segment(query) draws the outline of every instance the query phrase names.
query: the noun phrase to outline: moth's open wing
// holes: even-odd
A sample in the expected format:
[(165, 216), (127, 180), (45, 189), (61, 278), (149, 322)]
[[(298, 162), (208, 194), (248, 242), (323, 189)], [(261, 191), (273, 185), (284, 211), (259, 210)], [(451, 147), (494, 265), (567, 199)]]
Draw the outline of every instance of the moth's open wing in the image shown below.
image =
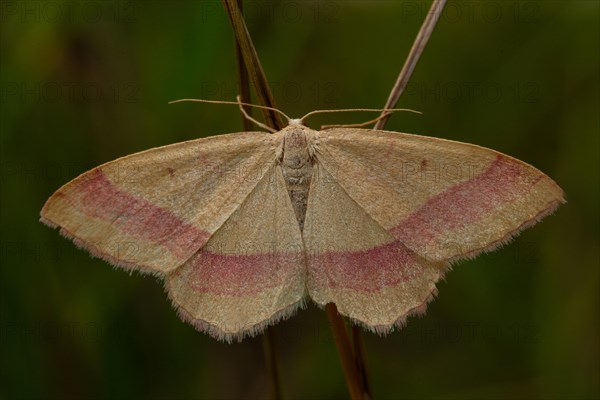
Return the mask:
[(315, 148), (317, 163), (315, 179), (311, 185), (304, 236), (308, 253), (309, 293), (318, 304), (334, 301), (341, 312), (377, 331), (382, 332), (403, 321), (407, 314), (423, 310), (427, 301), (435, 294), (435, 284), (451, 261), (492, 249), (551, 212), (564, 200), (562, 190), (547, 176), (525, 163), (491, 150), (457, 142), (392, 132), (357, 129), (333, 129), (319, 132)]
[(443, 273), (443, 264), (427, 261), (391, 235), (360, 206), (352, 199), (323, 165), (317, 162), (314, 167), (303, 235), (305, 241), (308, 272), (307, 284), (310, 296), (317, 304), (322, 305), (332, 302), (336, 304), (339, 312), (379, 333), (386, 333), (396, 324), (402, 324), (408, 314), (420, 312), (435, 292), (435, 283)]
[(515, 234), (553, 212), (564, 199), (562, 190), (553, 180), (535, 168), (523, 162), (492, 150), (469, 144), (435, 138), (391, 132), (360, 129), (334, 129), (320, 132), (317, 157), (351, 198), (388, 232), (418, 254), (431, 261), (448, 261), (471, 256), (492, 249), (508, 240)]
[(48, 199), (41, 212), (41, 221), (53, 227), (59, 226), (62, 233), (93, 254), (119, 266), (162, 275), (182, 264), (197, 251), (239, 206), (252, 190), (275, 159), (279, 138), (259, 131), (217, 136), (189, 141), (152, 149), (115, 160), (85, 173), (63, 186)]
[(208, 241), (206, 245), (183, 265), (167, 275), (166, 284), (170, 295), (182, 318), (219, 339), (229, 341), (258, 333), (266, 326), (288, 316), (303, 303), (305, 292), (306, 271), (301, 233), (288, 195), (280, 166), (274, 162), (262, 179), (242, 204)]

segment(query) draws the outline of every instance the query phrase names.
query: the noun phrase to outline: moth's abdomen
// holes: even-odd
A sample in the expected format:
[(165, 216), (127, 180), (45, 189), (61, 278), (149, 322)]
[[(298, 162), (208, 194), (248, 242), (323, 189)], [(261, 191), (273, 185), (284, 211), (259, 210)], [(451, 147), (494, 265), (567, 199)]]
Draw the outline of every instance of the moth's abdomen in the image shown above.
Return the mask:
[(303, 230), (311, 179), (312, 171), (312, 166), (310, 162), (298, 169), (294, 169), (284, 165), (282, 165), (283, 174), (294, 211), (300, 227), (301, 231)]
[(303, 230), (312, 173), (312, 160), (309, 154), (308, 139), (306, 132), (307, 128), (299, 126), (289, 126), (285, 132), (281, 160), (281, 166), (286, 185), (295, 214), (301, 230)]

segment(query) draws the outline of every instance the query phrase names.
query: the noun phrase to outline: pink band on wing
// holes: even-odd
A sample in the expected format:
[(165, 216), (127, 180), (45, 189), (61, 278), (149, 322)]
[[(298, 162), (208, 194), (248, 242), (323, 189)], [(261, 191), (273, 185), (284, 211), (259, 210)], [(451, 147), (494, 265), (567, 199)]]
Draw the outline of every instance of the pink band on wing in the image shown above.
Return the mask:
[(256, 294), (268, 288), (278, 287), (287, 281), (291, 283), (295, 282), (294, 277), (300, 272), (298, 267), (299, 257), (303, 257), (302, 253), (287, 253), (275, 252), (260, 254), (243, 255), (214, 253), (204, 250), (199, 252), (175, 273), (187, 274), (186, 280), (195, 291), (222, 295), (239, 296)]
[(387, 287), (396, 285), (401, 282), (418, 277), (423, 271), (423, 267), (414, 253), (400, 242), (396, 241), (367, 250), (359, 251), (328, 251), (311, 255), (309, 259), (309, 275), (316, 286), (322, 287), (352, 289), (367, 292), (375, 292)]
[(92, 172), (81, 182), (73, 196), (74, 204), (84, 213), (92, 217), (109, 221), (127, 233), (162, 245), (178, 257), (187, 257), (194, 251), (198, 250), (209, 238), (209, 234), (185, 222), (168, 210), (157, 206), (147, 201), (121, 190), (113, 184), (99, 168)]
[(443, 192), (433, 197), (416, 211), (390, 231), (393, 236), (406, 243), (428, 243), (448, 231), (463, 227), (476, 221), (487, 215), (492, 210), (503, 203), (513, 200), (527, 193), (535, 183), (541, 179), (543, 175), (535, 177), (526, 175), (518, 163), (499, 154), (485, 171), (469, 180), (455, 185)]

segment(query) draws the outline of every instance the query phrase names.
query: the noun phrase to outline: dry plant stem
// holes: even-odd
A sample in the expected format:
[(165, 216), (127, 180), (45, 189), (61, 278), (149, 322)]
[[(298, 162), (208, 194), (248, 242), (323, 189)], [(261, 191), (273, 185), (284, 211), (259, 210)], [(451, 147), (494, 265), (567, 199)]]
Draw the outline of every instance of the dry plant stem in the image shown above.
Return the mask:
[[(230, 18), (235, 34), (236, 41), (240, 47), (244, 62), (251, 80), (257, 93), (259, 103), (264, 106), (275, 107), (275, 104), (270, 89), (256, 52), (236, 0), (222, 0), (225, 8)], [(333, 312), (330, 311), (331, 307), (328, 306), (328, 314), (331, 325), (334, 332), (334, 336), (346, 378), (346, 382), (353, 399), (358, 399), (361, 393), (355, 361), (347, 331), (346, 331), (342, 317), (338, 313), (334, 305), (329, 305), (333, 307)], [(263, 110), (266, 124), (276, 129), (282, 129), (283, 126), (276, 112)]]
[[(447, 0), (434, 0), (415, 40), (402, 69), (394, 85), (384, 108), (394, 108), (406, 86), (419, 59), (437, 23)], [(386, 115), (375, 124), (374, 129), (380, 130), (383, 129), (390, 115)]]
[(369, 382), (366, 364), (366, 357), (364, 345), (360, 327), (356, 325), (352, 325), (352, 336), (356, 367), (362, 395), (365, 400), (373, 398)]
[(332, 331), (338, 352), (339, 353), (350, 396), (352, 400), (364, 399), (359, 377), (355, 362), (355, 358), (351, 346), (344, 321), (339, 314), (336, 306), (332, 303), (326, 304), (326, 310), (329, 318)]
[[(262, 342), (267, 372), (270, 377), (271, 391), (271, 398), (277, 400), (283, 399), (282, 393), (276, 354), (275, 327), (268, 327), (266, 331), (262, 336)], [(248, 72), (244, 62), (242, 51), (237, 40), (235, 42), (238, 75), (239, 95), (239, 101), (246, 103), (250, 103), (251, 99)], [(254, 129), (252, 122), (242, 114), (242, 123), (245, 131), (253, 131)], [(240, 13), (243, 13), (243, 0), (237, 0)], [(244, 111), (251, 116), (251, 108), (241, 105)]]
[[(250, 103), (251, 101), (249, 81), (248, 72), (244, 62), (242, 51), (236, 39), (235, 43), (238, 78), (238, 83), (240, 100), (241, 102)], [(250, 131), (254, 130), (251, 121), (242, 115), (242, 124), (245, 131)], [(240, 13), (243, 13), (243, 0), (237, 0)], [(252, 113), (251, 108), (241, 105), (246, 113), (251, 116)]]
[[(437, 23), (447, 0), (434, 0), (414, 42), (407, 58), (392, 89), (385, 105), (383, 109), (391, 109), (395, 107), (408, 82), (425, 47)], [(352, 330), (355, 358), (362, 391), (371, 398), (372, 396), (370, 389), (365, 361), (365, 352), (360, 329), (354, 326)], [(384, 111), (373, 128), (379, 130), (383, 129), (391, 114)]]
[[(232, 24), (236, 41), (239, 47), (247, 69), (250, 80), (253, 83), (259, 102), (264, 105), (275, 107), (275, 103), (265, 75), (259, 60), (245, 23), (243, 16), (238, 5), (237, 0), (221, 0), (224, 6)], [(272, 111), (267, 110), (263, 110), (263, 114), (267, 125), (277, 129), (282, 129), (283, 125), (278, 115)]]
[(271, 399), (280, 400), (283, 398), (281, 385), (280, 383), (278, 366), (276, 352), (275, 330), (273, 326), (269, 326), (262, 336), (263, 348), (267, 370), (267, 371), (271, 378)]

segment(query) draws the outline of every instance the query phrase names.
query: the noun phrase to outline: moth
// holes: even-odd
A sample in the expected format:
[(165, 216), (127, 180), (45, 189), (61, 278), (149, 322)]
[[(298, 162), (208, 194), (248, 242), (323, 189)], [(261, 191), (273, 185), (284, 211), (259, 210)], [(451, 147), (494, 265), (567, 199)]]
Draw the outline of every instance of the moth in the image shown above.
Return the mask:
[(454, 261), (494, 249), (553, 212), (564, 200), (563, 190), (545, 174), (523, 162), (490, 149), (449, 140), (395, 132), (344, 127), (317, 131), (305, 126), (302, 119), (289, 119), (289, 125), (278, 132), (242, 132), (203, 138), (156, 148), (119, 158), (84, 173), (57, 190), (41, 209), (41, 222), (56, 228), (80, 247), (118, 267), (156, 275), (164, 280), (166, 290), (181, 318), (217, 339), (231, 341), (257, 334), (267, 326), (291, 315), (310, 298), (319, 306), (334, 302), (339, 312), (369, 330), (383, 334), (403, 325), (409, 315), (423, 313), (428, 302), (436, 295), (436, 284)]

